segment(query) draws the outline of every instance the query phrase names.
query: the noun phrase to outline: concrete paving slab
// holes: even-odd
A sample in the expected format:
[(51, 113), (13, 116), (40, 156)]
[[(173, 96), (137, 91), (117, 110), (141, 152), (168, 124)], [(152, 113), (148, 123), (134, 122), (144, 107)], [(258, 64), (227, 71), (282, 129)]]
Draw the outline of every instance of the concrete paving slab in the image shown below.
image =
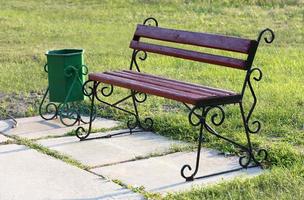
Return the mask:
[(9, 140), (10, 139), (4, 136), (5, 135), (0, 134), (0, 143), (1, 143), (5, 142)]
[[(215, 176), (208, 178), (194, 180), (193, 182), (185, 182), (185, 179), (181, 177), (180, 172), (183, 165), (188, 164), (194, 169), (195, 167), (196, 152), (181, 152), (164, 156), (124, 163), (92, 169), (92, 171), (98, 174), (101, 174), (112, 179), (118, 179), (127, 184), (135, 186), (144, 186), (147, 191), (164, 193), (165, 192), (182, 191), (190, 188), (194, 186), (203, 186), (225, 180), (228, 180), (242, 175), (246, 175), (245, 177), (253, 176), (261, 174), (262, 170), (259, 168), (252, 168), (231, 173)], [(235, 157), (226, 157), (219, 155), (217, 151), (202, 149), (200, 167), (197, 176), (201, 176), (226, 170), (239, 168), (238, 159)], [(187, 175), (191, 175), (190, 171), (186, 171)]]
[[(51, 149), (56, 150), (60, 152), (70, 156), (84, 164), (91, 166), (104, 165), (131, 160), (140, 157), (148, 156), (153, 153), (160, 153), (168, 151), (173, 144), (184, 144), (177, 141), (169, 140), (168, 138), (155, 134), (151, 132), (139, 132), (131, 135), (127, 134), (127, 135), (116, 136), (111, 138), (101, 139), (82, 141), (80, 142), (78, 138), (74, 137), (65, 137), (49, 139), (39, 140), (37, 142), (42, 145)], [(91, 135), (92, 137), (109, 134), (110, 133), (116, 133), (122, 130), (114, 131), (106, 133), (96, 133)]]
[(0, 200), (30, 199), (33, 200), (40, 199), (67, 199), (71, 200), (88, 199), (112, 199), (135, 199), (133, 200), (143, 199), (141, 196), (121, 187), (113, 182), (106, 180), (98, 176), (65, 163), (61, 161), (21, 145), (10, 144), (12, 145), (4, 145), (0, 146)]
[[(62, 135), (77, 128), (77, 126), (67, 127), (62, 124), (59, 119), (49, 120), (44, 120), (39, 116), (34, 117), (16, 119), (18, 123), (17, 128), (12, 128), (13, 124), (11, 120), (6, 120), (0, 121), (0, 132), (7, 135), (18, 135), (18, 136), (30, 139), (34, 139), (46, 136), (55, 136)], [(93, 128), (111, 128), (117, 126), (119, 122), (102, 118), (97, 118), (93, 124)], [(88, 123), (84, 127), (88, 127)]]

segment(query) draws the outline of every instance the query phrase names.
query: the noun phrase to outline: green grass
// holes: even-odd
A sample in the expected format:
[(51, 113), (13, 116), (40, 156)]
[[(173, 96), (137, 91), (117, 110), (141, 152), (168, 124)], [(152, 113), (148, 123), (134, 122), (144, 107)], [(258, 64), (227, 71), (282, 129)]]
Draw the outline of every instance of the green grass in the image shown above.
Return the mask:
[[(193, 0), (169, 0), (165, 1), (149, 0), (117, 1), (80, 1), (34, 1), (0, 0), (1, 9), (0, 16), (0, 93), (29, 95), (31, 92), (40, 93), (47, 87), (47, 75), (43, 70), (43, 66), (46, 61), (44, 52), (50, 49), (67, 48), (85, 48), (85, 61), (91, 72), (128, 68), (132, 51), (128, 47), (137, 23), (141, 23), (147, 17), (152, 16), (158, 19), (160, 26), (166, 27), (240, 36), (254, 39), (263, 28), (269, 27), (275, 31), (276, 38), (273, 44), (269, 45), (262, 43), (255, 58), (255, 65), (260, 66), (263, 72), (263, 80), (255, 84), (258, 103), (252, 118), (262, 120), (262, 130), (260, 134), (251, 136), (255, 147), (266, 147), (270, 153), (270, 161), (273, 167), (267, 174), (249, 181), (235, 181), (213, 187), (192, 189), (189, 193), (168, 196), (168, 198), (181, 199), (260, 199), (264, 196), (269, 199), (302, 199), (303, 195), (299, 190), (304, 187), (303, 180), (303, 170), (296, 169), (303, 164), (302, 154), (304, 147), (304, 63), (303, 51), (304, 41), (304, 0), (240, 0), (236, 1), (226, 0), (203, 1)], [(240, 71), (150, 54), (147, 60), (140, 64), (143, 71), (206, 85), (240, 91), (244, 74)], [(197, 130), (192, 128), (187, 121), (186, 110), (177, 102), (149, 96), (145, 104), (139, 108), (143, 116), (152, 116), (155, 122), (155, 128), (160, 134), (182, 140), (193, 141), (197, 138)], [(226, 106), (227, 117), (221, 129), (224, 135), (245, 142), (244, 134), (237, 106)], [(207, 135), (208, 142), (204, 145), (226, 152), (237, 152), (234, 147)], [(109, 118), (126, 119), (121, 113), (106, 109), (100, 113)], [(37, 115), (37, 109), (32, 104), (23, 115)], [(113, 98), (117, 100), (128, 93), (118, 88)], [(9, 105), (10, 101), (1, 101), (1, 108)], [(250, 103), (250, 96), (245, 97)], [(278, 190), (280, 195), (275, 195)]]
[(276, 199), (303, 199), (304, 197), (303, 186), (304, 188), (304, 169), (302, 164), (298, 164), (289, 169), (283, 168), (275, 168), (268, 172), (258, 177), (249, 180), (247, 179), (238, 179), (231, 182), (225, 182), (218, 185), (212, 187), (202, 188), (195, 188), (188, 192), (168, 195), (165, 200), (177, 199), (178, 200), (185, 199), (190, 200), (213, 199), (223, 200), (248, 199), (261, 199), (265, 200)]

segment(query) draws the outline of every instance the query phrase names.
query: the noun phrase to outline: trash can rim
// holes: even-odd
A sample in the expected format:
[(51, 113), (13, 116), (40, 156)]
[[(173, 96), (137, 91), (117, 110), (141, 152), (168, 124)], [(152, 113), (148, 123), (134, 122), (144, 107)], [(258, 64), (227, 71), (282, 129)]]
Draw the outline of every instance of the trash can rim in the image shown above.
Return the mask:
[(45, 55), (49, 55), (62, 56), (69, 56), (81, 54), (84, 52), (84, 49), (72, 49), (66, 48), (68, 49), (60, 49), (50, 50), (46, 51)]

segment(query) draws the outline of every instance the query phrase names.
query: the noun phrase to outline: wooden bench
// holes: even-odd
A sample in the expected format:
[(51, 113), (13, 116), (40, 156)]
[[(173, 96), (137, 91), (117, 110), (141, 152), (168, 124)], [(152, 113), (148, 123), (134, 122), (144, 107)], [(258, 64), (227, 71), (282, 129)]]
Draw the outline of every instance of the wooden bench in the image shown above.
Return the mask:
[[(181, 102), (189, 109), (189, 121), (192, 126), (200, 126), (197, 155), (195, 169), (191, 172), (192, 168), (188, 165), (183, 166), (181, 170), (181, 175), (188, 181), (193, 180), (198, 170), (200, 154), (201, 144), (203, 140), (203, 129), (208, 132), (237, 146), (243, 153), (239, 160), (241, 167), (239, 168), (204, 176), (197, 178), (202, 178), (233, 171), (254, 166), (260, 166), (262, 161), (267, 160), (267, 152), (265, 149), (255, 150), (252, 146), (250, 139), (250, 133), (257, 133), (260, 129), (260, 121), (250, 121), (256, 102), (256, 97), (251, 82), (252, 79), (258, 81), (262, 78), (262, 71), (258, 68), (253, 68), (253, 61), (259, 44), (264, 33), (268, 32), (264, 39), (267, 43), (271, 43), (274, 39), (274, 34), (272, 30), (266, 29), (261, 32), (256, 40), (247, 39), (206, 33), (193, 32), (163, 28), (158, 27), (158, 22), (153, 18), (148, 18), (141, 24), (137, 25), (133, 38), (130, 43), (130, 47), (133, 51), (129, 70), (113, 71), (89, 74), (89, 78), (84, 87), (84, 93), (91, 98), (91, 110), (93, 110), (95, 99), (107, 105), (128, 113), (134, 116), (134, 120), (130, 120), (127, 124), (129, 128), (128, 133), (151, 129), (153, 125), (153, 120), (149, 118), (141, 120), (138, 113), (137, 104), (145, 101), (147, 97), (146, 94), (154, 95)], [(142, 61), (147, 58), (147, 52), (174, 57), (231, 68), (244, 71), (244, 82), (239, 92), (235, 92), (171, 79), (141, 72), (138, 63), (138, 58)], [(225, 117), (225, 113), (221, 105), (228, 104), (239, 104), (247, 140), (247, 144), (243, 145), (221, 135), (215, 131), (214, 126), (220, 126), (223, 122)], [(212, 49), (223, 50), (220, 52), (234, 52), (247, 55), (245, 60), (219, 55), (156, 44), (155, 41), (182, 44)], [(114, 85), (131, 90), (130, 95), (114, 103), (108, 103), (104, 99), (112, 94)], [(247, 87), (253, 97), (253, 103), (248, 113), (246, 114), (243, 107), (243, 97)], [(91, 125), (93, 120), (90, 121), (89, 131), (85, 131), (81, 126), (76, 131), (77, 137), (82, 140), (87, 139), (91, 131)], [(130, 98), (135, 108), (133, 112), (120, 107), (119, 104)], [(207, 117), (211, 110), (218, 112), (208, 117), (212, 120), (207, 121)], [(257, 76), (251, 77), (253, 71), (257, 72)], [(107, 84), (100, 88), (100, 83)], [(152, 23), (156, 26), (147, 25), (147, 23)], [(184, 171), (189, 169), (188, 176)], [(150, 41), (141, 41), (144, 38)], [(127, 133), (123, 132), (115, 135)], [(106, 137), (111, 137), (112, 135), (107, 135)]]

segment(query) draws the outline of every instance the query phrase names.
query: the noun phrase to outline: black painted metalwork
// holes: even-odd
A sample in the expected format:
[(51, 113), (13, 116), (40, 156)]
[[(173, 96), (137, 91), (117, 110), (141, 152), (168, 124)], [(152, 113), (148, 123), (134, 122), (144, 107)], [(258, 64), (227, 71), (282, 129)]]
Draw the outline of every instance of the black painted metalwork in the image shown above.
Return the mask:
[[(241, 94), (242, 97), (239, 104), (242, 121), (244, 127), (246, 139), (246, 144), (242, 144), (224, 136), (217, 132), (214, 127), (217, 127), (223, 124), (225, 120), (225, 113), (223, 105), (197, 105), (191, 106), (185, 103), (183, 103), (189, 110), (188, 120), (191, 126), (199, 127), (199, 133), (197, 150), (195, 167), (193, 169), (188, 163), (181, 168), (181, 176), (186, 179), (186, 181), (213, 176), (236, 171), (245, 168), (249, 168), (259, 166), (267, 159), (268, 155), (267, 151), (264, 149), (255, 149), (252, 145), (250, 135), (259, 132), (261, 128), (261, 123), (257, 120), (252, 120), (252, 115), (257, 103), (257, 99), (252, 82), (253, 81), (260, 81), (262, 78), (262, 73), (261, 69), (256, 67), (252, 68), (253, 61), (260, 42), (263, 37), (266, 43), (272, 43), (275, 37), (273, 31), (270, 29), (264, 29), (259, 35), (256, 41), (252, 41), (252, 47), (248, 53), (245, 79), (242, 87)], [(138, 104), (145, 102), (147, 98), (147, 94), (131, 90), (129, 95), (116, 102), (112, 103), (105, 101), (107, 97), (111, 96), (114, 91), (113, 85), (103, 85), (99, 90), (100, 82), (92, 81), (87, 81), (84, 85), (84, 89), (88, 83), (94, 83), (88, 90), (82, 89), (86, 96), (90, 97), (91, 101), (91, 109), (93, 109), (95, 99), (104, 104), (113, 108), (117, 109), (130, 115), (131, 117), (127, 123), (128, 131), (125, 131), (99, 137), (87, 138), (91, 132), (93, 114), (90, 115), (89, 129), (85, 130), (83, 127), (79, 127), (76, 131), (77, 137), (81, 140), (87, 140), (99, 138), (108, 138), (117, 135), (126, 134), (126, 133), (130, 134), (144, 130), (151, 130), (153, 127), (153, 120), (150, 118), (146, 118), (141, 121), (138, 111)], [(242, 154), (239, 159), (240, 168), (232, 169), (227, 171), (219, 172), (199, 177), (195, 177), (198, 171), (200, 163), (200, 158), (202, 143), (205, 139), (204, 134), (207, 133), (213, 135), (234, 145), (241, 150)], [(148, 55), (145, 51), (139, 50), (133, 50), (131, 58), (130, 69), (140, 72), (139, 61), (145, 61)], [(253, 101), (248, 112), (245, 112), (243, 104), (244, 95), (247, 90), (252, 97)], [(129, 99), (132, 99), (133, 111), (126, 110), (118, 105)], [(144, 21), (143, 25), (149, 25), (153, 24), (158, 27), (158, 21), (154, 18), (149, 18)], [(264, 34), (270, 34), (265, 36)]]
[[(113, 85), (106, 85), (101, 87), (101, 89), (98, 89), (101, 83), (99, 82), (89, 80), (84, 84), (84, 88), (85, 88), (88, 83), (94, 82), (93, 87), (88, 87), (90, 88), (90, 92), (84, 89), (83, 91), (86, 96), (90, 97), (91, 101), (91, 105), (93, 108), (95, 98), (99, 102), (128, 114), (133, 117), (127, 121), (127, 126), (129, 130), (113, 134), (109, 134), (105, 136), (95, 137), (88, 138), (92, 130), (92, 120), (89, 121), (89, 128), (90, 129), (86, 130), (82, 127), (78, 127), (76, 131), (76, 136), (81, 140), (89, 140), (103, 138), (111, 138), (109, 137), (125, 134), (131, 134), (137, 132), (148, 131), (153, 129), (153, 122), (152, 118), (148, 117), (141, 120), (138, 111), (138, 107), (137, 109), (138, 104), (144, 103), (147, 99), (147, 94), (131, 90), (129, 95), (113, 103), (110, 103), (104, 100), (106, 98), (112, 95), (114, 90)], [(138, 59), (141, 61), (145, 61), (147, 58), (147, 54), (145, 51), (133, 50), (131, 58), (130, 66), (129, 70), (135, 70), (140, 72), (140, 68), (138, 63)], [(134, 111), (130, 111), (123, 108), (118, 105), (129, 99), (133, 100), (132, 101)], [(151, 17), (144, 20), (143, 25), (151, 25), (154, 23), (155, 26), (158, 26), (158, 21), (154, 18)]]
[(143, 23), (145, 25), (153, 25), (153, 24), (150, 23), (154, 23), (154, 27), (155, 26), (158, 27), (158, 22), (155, 18), (151, 17), (150, 17), (146, 19), (145, 19)]
[[(186, 176), (186, 169), (191, 172), (193, 168), (188, 164), (184, 165), (181, 169), (181, 176), (187, 180), (185, 181), (193, 181), (194, 179), (198, 179), (228, 173), (246, 168), (261, 166), (262, 162), (267, 160), (268, 154), (266, 149), (259, 149), (257, 150), (253, 149), (252, 144), (250, 138), (250, 134), (257, 133), (261, 130), (261, 123), (257, 120), (250, 122), (255, 107), (257, 103), (257, 98), (251, 81), (253, 80), (259, 82), (262, 78), (262, 70), (256, 67), (252, 69), (252, 65), (256, 52), (257, 48), (262, 38), (265, 33), (269, 33), (270, 37), (265, 36), (263, 40), (267, 43), (272, 43), (275, 37), (274, 32), (268, 28), (259, 33), (255, 48), (249, 54), (247, 60), (247, 70), (243, 86), (241, 93), (242, 97), (242, 101), (239, 102), (240, 110), (245, 131), (247, 141), (247, 145), (240, 144), (232, 140), (221, 135), (212, 128), (206, 121), (208, 114), (211, 110), (217, 109), (220, 112), (213, 114), (210, 118), (211, 123), (215, 126), (221, 125), (224, 121), (225, 117), (225, 113), (222, 107), (218, 106), (195, 106), (192, 108), (184, 103), (185, 106), (190, 110), (189, 117), (189, 123), (193, 126), (200, 126), (197, 154), (195, 168), (193, 172)], [(232, 144), (241, 149), (243, 154), (239, 159), (240, 168), (230, 170), (216, 173), (194, 178), (198, 171), (199, 166), (200, 154), (201, 146), (204, 139), (203, 134), (204, 129), (211, 134)], [(247, 87), (248, 88), (253, 99), (253, 102), (247, 114), (245, 112), (243, 107), (243, 98)], [(201, 115), (196, 112), (196, 110), (203, 110)], [(194, 115), (197, 120), (193, 121)], [(258, 74), (254, 75), (255, 71)], [(255, 125), (255, 128), (250, 127)]]
[[(143, 103), (147, 99), (147, 95), (145, 93), (141, 93), (131, 90), (131, 94), (125, 97), (118, 101), (111, 103), (104, 101), (102, 97), (108, 97), (113, 94), (114, 89), (113, 85), (102, 86), (100, 90), (98, 87), (100, 86), (100, 82), (92, 81), (90, 80), (85, 83), (83, 88), (88, 84), (93, 82), (93, 87), (89, 87), (90, 91), (83, 89), (83, 91), (86, 96), (90, 97), (91, 101), (91, 108), (93, 108), (95, 99), (99, 102), (111, 107), (119, 110), (128, 114), (133, 117), (127, 122), (127, 126), (130, 131), (124, 131), (117, 133), (99, 137), (88, 138), (91, 132), (92, 128), (92, 120), (89, 121), (89, 128), (90, 129), (86, 130), (82, 127), (78, 127), (76, 130), (76, 136), (81, 140), (88, 140), (104, 138), (110, 138), (110, 137), (128, 133), (131, 134), (135, 132), (140, 132), (150, 130), (152, 130), (153, 124), (153, 120), (150, 118), (145, 118), (142, 122), (140, 119), (138, 113), (137, 107), (137, 103)], [(119, 104), (129, 99), (132, 99), (134, 110), (133, 112), (119, 106)], [(98, 95), (100, 94), (103, 96), (101, 97)], [(93, 114), (91, 112), (90, 116)]]
[[(248, 128), (247, 129), (245, 125), (247, 140), (247, 145), (240, 144), (230, 139), (219, 134), (210, 124), (216, 126), (220, 126), (224, 122), (225, 118), (225, 114), (224, 109), (220, 106), (211, 106), (203, 107), (195, 106), (191, 108), (187, 105), (188, 108), (190, 108), (189, 117), (188, 115), (189, 123), (193, 126), (200, 126), (197, 153), (195, 168), (191, 174), (187, 176), (185, 172), (186, 169), (192, 172), (192, 167), (188, 164), (184, 165), (181, 169), (181, 176), (187, 180), (185, 181), (191, 181), (200, 178), (204, 178), (234, 171), (239, 170), (245, 168), (256, 166), (260, 166), (262, 162), (267, 159), (267, 152), (264, 148), (256, 151), (253, 150), (250, 139)], [(246, 154), (240, 157), (239, 162), (242, 167), (235, 169), (222, 172), (218, 172), (214, 174), (204, 175), (206, 176), (194, 178), (198, 171), (199, 165), (200, 155), (200, 151), (202, 144), (204, 140), (203, 130), (205, 130), (213, 135), (230, 143), (231, 143), (240, 149)], [(241, 113), (245, 124), (245, 113), (241, 107)], [(212, 111), (217, 111), (210, 116), (208, 115)], [(203, 113), (201, 114), (197, 113), (200, 111)], [(253, 162), (253, 165), (249, 165)], [(242, 106), (241, 102), (240, 106)]]

